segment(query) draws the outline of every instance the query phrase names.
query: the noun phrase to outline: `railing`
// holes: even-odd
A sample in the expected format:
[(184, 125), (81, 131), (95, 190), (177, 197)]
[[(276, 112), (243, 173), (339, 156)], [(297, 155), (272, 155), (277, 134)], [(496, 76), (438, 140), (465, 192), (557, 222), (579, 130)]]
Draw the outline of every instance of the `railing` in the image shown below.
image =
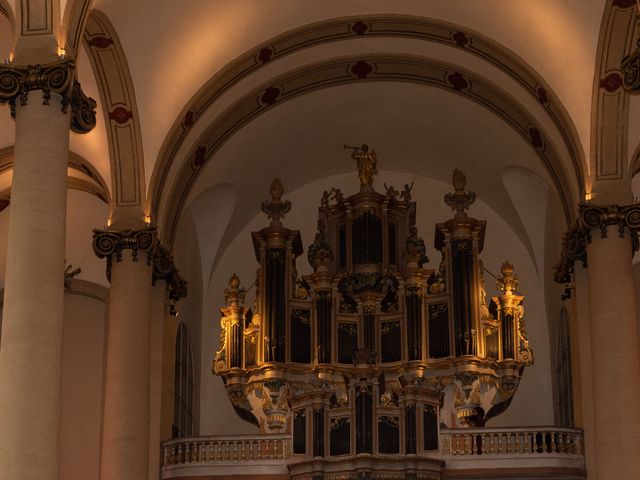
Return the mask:
[(520, 455), (533, 456), (543, 454), (553, 454), (573, 456), (583, 456), (583, 435), (581, 430), (571, 428), (549, 427), (539, 427), (517, 428), (502, 428), (458, 429), (453, 430), (445, 429), (441, 430), (440, 435), (444, 454), (454, 456), (487, 455)]
[(163, 443), (162, 467), (184, 464), (217, 463), (249, 463), (279, 460), (284, 461), (291, 457), (291, 437), (287, 435), (261, 435), (255, 436), (199, 437), (177, 439)]
[[(557, 472), (556, 478), (584, 478), (583, 434), (580, 429), (553, 427), (513, 427), (507, 428), (450, 429), (442, 428), (439, 435), (440, 450), (417, 455), (419, 460), (445, 460), (445, 470), (450, 472), (479, 471), (501, 469), (512, 472), (513, 476), (504, 478), (519, 479), (533, 471)], [(291, 435), (245, 435), (239, 436), (182, 438), (165, 442), (162, 447), (162, 479), (187, 479), (191, 477), (247, 475), (262, 476), (289, 474), (287, 466), (293, 459)]]

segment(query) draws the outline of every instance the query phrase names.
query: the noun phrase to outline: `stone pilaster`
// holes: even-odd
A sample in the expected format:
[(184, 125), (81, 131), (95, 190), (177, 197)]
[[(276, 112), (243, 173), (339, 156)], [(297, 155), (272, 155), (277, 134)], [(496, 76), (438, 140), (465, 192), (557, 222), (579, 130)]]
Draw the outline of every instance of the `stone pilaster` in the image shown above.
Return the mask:
[[(68, 130), (89, 131), (95, 123), (92, 101), (83, 96), (74, 76), (74, 62), (67, 60), (41, 66), (0, 65), (0, 103), (9, 103), (16, 122), (16, 130), (4, 302), (2, 342), (0, 350), (0, 469), (4, 478), (57, 480), (59, 469), (59, 436), (63, 306), (65, 261), (67, 167), (69, 143)], [(75, 117), (81, 113), (83, 127), (76, 129)]]

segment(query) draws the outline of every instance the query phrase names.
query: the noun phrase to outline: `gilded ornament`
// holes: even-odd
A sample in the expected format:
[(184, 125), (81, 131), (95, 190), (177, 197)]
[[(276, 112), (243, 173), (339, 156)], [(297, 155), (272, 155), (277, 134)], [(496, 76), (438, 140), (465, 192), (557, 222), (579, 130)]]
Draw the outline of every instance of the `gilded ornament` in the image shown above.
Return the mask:
[(364, 144), (360, 147), (353, 147), (345, 145), (344, 148), (353, 150), (352, 157), (356, 162), (361, 186), (359, 191), (364, 192), (374, 191), (372, 187), (375, 175), (378, 175), (377, 164), (377, 156), (374, 150), (370, 151), (367, 144)]

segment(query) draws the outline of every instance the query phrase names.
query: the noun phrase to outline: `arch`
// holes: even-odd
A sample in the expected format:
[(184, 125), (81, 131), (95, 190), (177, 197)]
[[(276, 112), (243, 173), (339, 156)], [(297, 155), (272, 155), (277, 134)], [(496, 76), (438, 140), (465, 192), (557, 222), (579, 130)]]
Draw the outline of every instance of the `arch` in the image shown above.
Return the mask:
[(565, 108), (548, 84), (531, 68), (512, 52), (477, 32), (449, 23), (429, 18), (403, 15), (383, 15), (379, 14), (326, 20), (291, 30), (267, 41), (242, 55), (211, 78), (183, 109), (171, 128), (162, 146), (152, 175), (148, 201), (154, 217), (158, 217), (161, 198), (166, 194), (165, 190), (168, 176), (178, 151), (185, 141), (190, 130), (204, 111), (233, 86), (265, 65), (285, 56), (313, 46), (361, 36), (411, 38), (443, 44), (466, 51), (497, 67), (514, 80), (543, 106), (551, 121), (560, 134), (569, 153), (573, 171), (580, 195), (584, 193), (585, 176), (588, 171), (583, 150), (580, 144), (576, 130)]
[(627, 147), (629, 104), (629, 95), (623, 88), (620, 62), (633, 48), (634, 29), (636, 21), (636, 2), (628, 0), (608, 0), (604, 12), (599, 36), (594, 78), (592, 106), (591, 135), (591, 182), (594, 189), (598, 182), (615, 182), (615, 191), (620, 191), (620, 182), (628, 182), (631, 176), (627, 160)]
[(250, 92), (232, 105), (215, 120), (200, 136), (187, 155), (188, 161), (180, 167), (176, 182), (169, 198), (167, 212), (161, 216), (164, 235), (171, 243), (174, 238), (178, 220), (192, 186), (208, 161), (222, 145), (238, 130), (271, 108), (304, 94), (321, 89), (357, 82), (383, 81), (416, 83), (447, 90), (474, 102), (494, 113), (520, 134), (533, 149), (549, 174), (561, 200), (566, 222), (570, 222), (572, 215), (567, 194), (571, 189), (563, 170), (556, 167), (561, 164), (560, 154), (550, 141), (544, 127), (513, 97), (497, 86), (471, 72), (450, 64), (409, 55), (380, 55), (366, 57), (354, 56), (332, 59), (289, 72), (266, 83)]
[(61, 42), (65, 49), (67, 55), (73, 58), (77, 58), (77, 53), (79, 48), (82, 32), (84, 31), (90, 8), (92, 4), (92, 0), (68, 0), (66, 4), (62, 22), (62, 27), (65, 37)]
[(143, 213), (144, 177), (144, 166), (140, 125), (133, 84), (124, 52), (114, 28), (104, 13), (92, 9), (87, 20), (84, 41), (98, 85), (106, 123), (112, 175), (113, 210), (131, 209), (142, 218)]
[(0, 0), (0, 14), (4, 15), (9, 21), (11, 24), (14, 35), (15, 33), (15, 16), (13, 11), (10, 5), (7, 1), (8, 0)]

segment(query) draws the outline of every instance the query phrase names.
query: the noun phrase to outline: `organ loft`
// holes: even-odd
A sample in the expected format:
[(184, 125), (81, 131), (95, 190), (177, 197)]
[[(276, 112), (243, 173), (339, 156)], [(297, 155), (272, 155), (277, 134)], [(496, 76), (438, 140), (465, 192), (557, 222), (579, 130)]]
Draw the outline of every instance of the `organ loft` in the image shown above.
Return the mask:
[(286, 433), (292, 435), (293, 453), (289, 468), (292, 478), (304, 478), (313, 473), (340, 472), (348, 467), (367, 473), (388, 468), (404, 471), (438, 471), (438, 461), (427, 453), (438, 450), (440, 426), (452, 428), (479, 427), (508, 408), (526, 366), (533, 363), (533, 352), (526, 337), (523, 303), (513, 266), (506, 260), (495, 280), (498, 295), (487, 299), (482, 260), (486, 222), (468, 215), (476, 194), (466, 190), (466, 177), (459, 169), (453, 172), (453, 191), (443, 197), (454, 213), (453, 217), (435, 225), (435, 248), (440, 254), (440, 263), (431, 267), (424, 242), (416, 228), (417, 206), (412, 199), (412, 184), (400, 190), (385, 184), (385, 194), (373, 188), (378, 163), (375, 151), (364, 145), (351, 148), (360, 181), (360, 191), (348, 195), (333, 187), (323, 193), (318, 210), (317, 231), (305, 254), (313, 270), (309, 275), (299, 275), (295, 264), (304, 251), (300, 232), (284, 226), (282, 221), (292, 204), (283, 197), (283, 186), (277, 178), (271, 185), (271, 198), (261, 205), (271, 223), (251, 235), (258, 267), (255, 286), (255, 300), (249, 308), (239, 277), (232, 275), (225, 293), (226, 304), (222, 309), (220, 348), (213, 363), (214, 374), (222, 376), (229, 397), (238, 415), (268, 433)]

